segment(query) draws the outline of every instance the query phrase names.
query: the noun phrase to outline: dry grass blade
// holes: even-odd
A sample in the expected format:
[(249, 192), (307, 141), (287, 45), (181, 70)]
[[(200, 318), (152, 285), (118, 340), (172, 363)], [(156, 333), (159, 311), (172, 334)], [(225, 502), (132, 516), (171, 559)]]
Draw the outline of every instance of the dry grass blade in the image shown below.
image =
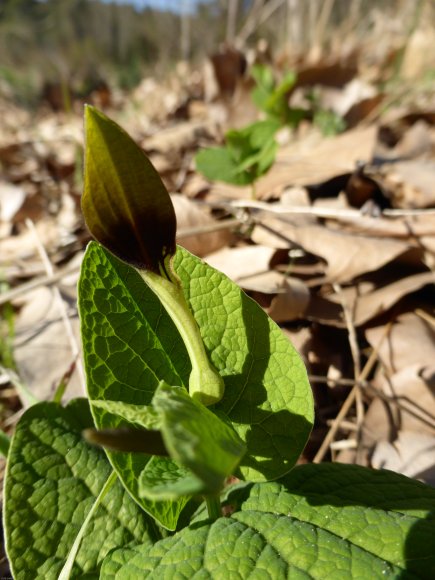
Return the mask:
[(386, 326), (379, 342), (376, 348), (372, 352), (368, 360), (356, 382), (343, 404), (339, 412), (315, 456), (313, 459), (313, 463), (320, 463), (323, 459), (329, 448), (330, 444), (333, 440), (342, 420), (346, 417), (356, 399), (358, 388), (357, 384), (361, 381), (365, 381), (372, 370), (377, 360), (378, 355), (378, 351), (383, 341), (388, 335), (391, 329), (392, 321), (386, 325)]

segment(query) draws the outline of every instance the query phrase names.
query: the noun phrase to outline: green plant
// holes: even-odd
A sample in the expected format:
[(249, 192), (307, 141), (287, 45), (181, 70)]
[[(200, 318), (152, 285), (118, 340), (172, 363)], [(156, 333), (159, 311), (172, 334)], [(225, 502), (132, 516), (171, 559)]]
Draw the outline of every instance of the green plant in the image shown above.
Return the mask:
[[(175, 244), (175, 216), (168, 194), (150, 162), (124, 131), (96, 110), (87, 107), (84, 212), (89, 229), (99, 243), (91, 242), (84, 257), (79, 285), (79, 303), (89, 400), (73, 400), (65, 407), (51, 401), (34, 405), (20, 419), (10, 446), (5, 486), (4, 520), (7, 552), (15, 578), (244, 578), (385, 578), (431, 578), (435, 571), (435, 559), (431, 544), (435, 490), (399, 475), (343, 465), (295, 465), (309, 435), (313, 420), (313, 400), (302, 361), (278, 327), (229, 279)], [(229, 476), (235, 476), (240, 482), (228, 486)]]
[(260, 177), (266, 173), (274, 162), (278, 146), (275, 140), (275, 134), (281, 125), (275, 120), (267, 120), (254, 123), (240, 130), (229, 130), (225, 136), (226, 145), (222, 147), (210, 148), (199, 151), (195, 159), (197, 169), (206, 177), (211, 180), (218, 180), (242, 186), (252, 184)]
[(290, 107), (288, 101), (288, 95), (295, 83), (297, 78), (295, 73), (291, 71), (286, 73), (281, 81), (277, 84), (274, 78), (273, 72), (271, 68), (263, 65), (257, 65), (252, 68), (251, 72), (252, 76), (256, 82), (256, 86), (253, 90), (251, 96), (255, 105), (268, 116), (267, 118), (277, 120), (281, 126), (288, 125), (297, 127), (301, 120), (305, 117), (307, 112), (303, 109)]

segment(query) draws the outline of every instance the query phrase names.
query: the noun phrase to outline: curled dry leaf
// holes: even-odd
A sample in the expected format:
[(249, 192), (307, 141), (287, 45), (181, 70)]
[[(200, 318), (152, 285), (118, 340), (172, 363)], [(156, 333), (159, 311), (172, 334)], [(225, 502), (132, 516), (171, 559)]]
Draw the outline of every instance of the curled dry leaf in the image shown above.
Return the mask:
[[(435, 367), (432, 360), (427, 360), (428, 366), (421, 367), (421, 362), (425, 360), (421, 358), (419, 363), (406, 367), (392, 375), (380, 374), (375, 378), (374, 384), (386, 395), (394, 397), (400, 405), (394, 412), (396, 423), (396, 429), (428, 433), (435, 436)], [(370, 431), (370, 424), (366, 426)]]
[[(53, 291), (46, 287), (42, 287), (26, 295), (26, 302), (16, 319), (14, 346), (14, 356), (21, 379), (35, 397), (41, 400), (50, 400), (63, 375), (70, 367), (74, 360), (71, 347), (59, 309), (57, 301), (53, 299)], [(67, 399), (85, 395), (76, 369), (71, 377), (66, 394)], [(71, 306), (68, 312), (77, 345), (80, 345), (80, 333), (78, 316), (76, 307)], [(73, 286), (75, 288), (77, 281), (77, 276)], [(76, 303), (74, 298), (70, 304)]]
[[(192, 201), (182, 195), (176, 194), (172, 194), (171, 198), (175, 211), (178, 232), (192, 228), (216, 224), (216, 220)], [(229, 229), (188, 236), (184, 236), (177, 242), (193, 254), (202, 257), (210, 253), (215, 252), (228, 245), (232, 239), (232, 235)]]
[[(279, 247), (291, 247), (292, 243), (303, 247), (307, 252), (319, 256), (327, 262), (326, 277), (325, 281), (332, 282), (348, 282), (365, 273), (375, 271), (386, 264), (394, 260), (401, 259), (412, 260), (416, 262), (421, 261), (423, 254), (422, 250), (414, 247), (408, 242), (349, 233), (331, 229), (325, 226), (309, 225), (304, 224), (300, 226), (294, 218), (287, 219), (283, 218), (269, 218), (261, 221), (280, 235), (278, 239)], [(263, 239), (262, 228), (257, 226), (252, 236), (254, 241), (259, 241)], [(285, 239), (289, 240), (287, 245)]]
[(310, 292), (306, 285), (300, 279), (289, 277), (285, 277), (282, 281), (280, 292), (273, 298), (270, 306), (267, 310), (268, 315), (276, 322), (281, 323), (299, 319), (303, 316), (310, 301)]
[(398, 439), (392, 443), (385, 441), (381, 441), (377, 444), (372, 457), (372, 466), (376, 469), (386, 469), (398, 472), (411, 477), (419, 479), (431, 485), (435, 485), (435, 466), (434, 462), (435, 442), (435, 437), (424, 433), (420, 433), (412, 431), (400, 431), (398, 437)]
[[(388, 340), (384, 340), (378, 349), (378, 354), (386, 371), (391, 375), (409, 367), (420, 366), (423, 364), (431, 364), (435, 359), (435, 326), (420, 316), (412, 312), (399, 316), (391, 328), (388, 336)], [(384, 326), (377, 326), (377, 327), (366, 329), (365, 334), (367, 340), (372, 347), (376, 348), (384, 331)]]
[(235, 248), (223, 248), (218, 252), (208, 255), (206, 260), (208, 264), (224, 273), (235, 282), (243, 286), (244, 280), (249, 279), (269, 271), (271, 260), (275, 253), (275, 249), (260, 245)]

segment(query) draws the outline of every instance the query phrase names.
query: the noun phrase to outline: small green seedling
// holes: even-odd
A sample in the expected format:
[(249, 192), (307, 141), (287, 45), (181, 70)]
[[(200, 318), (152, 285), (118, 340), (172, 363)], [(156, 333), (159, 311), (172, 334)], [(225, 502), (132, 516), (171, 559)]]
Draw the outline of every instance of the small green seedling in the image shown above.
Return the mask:
[(226, 143), (224, 147), (209, 148), (200, 151), (196, 156), (195, 160), (197, 169), (207, 178), (211, 180), (218, 180), (242, 186), (253, 184), (256, 180), (267, 172), (274, 162), (278, 146), (275, 140), (275, 134), (280, 125), (276, 120), (266, 120), (254, 123), (240, 130), (231, 130), (226, 133), (225, 138)]
[(271, 69), (263, 66), (257, 66), (252, 68), (252, 74), (257, 84), (252, 93), (253, 100), (257, 107), (265, 113), (267, 118), (247, 126), (239, 130), (230, 130), (225, 135), (225, 146), (205, 149), (200, 151), (195, 158), (197, 168), (207, 179), (221, 181), (241, 186), (254, 184), (257, 180), (267, 172), (274, 163), (278, 147), (275, 137), (277, 130), (285, 124), (296, 126), (303, 117), (303, 111), (288, 108), (287, 95), (296, 78), (293, 73), (288, 73), (280, 83), (276, 85)]
[(434, 578), (435, 570), (433, 547), (435, 490), (397, 474), (343, 465), (295, 465), (310, 434), (313, 421), (313, 399), (303, 363), (281, 330), (230, 279), (175, 244), (176, 220), (168, 193), (144, 153), (119, 126), (91, 107), (86, 108), (86, 134), (84, 216), (95, 241), (90, 243), (83, 260), (79, 285), (79, 305), (88, 398), (71, 400), (66, 407), (55, 401), (33, 405), (20, 418), (8, 452), (4, 499), (5, 544), (12, 572), (16, 579), (122, 578)]
[(251, 95), (254, 103), (258, 108), (266, 114), (267, 118), (278, 122), (280, 126), (288, 125), (292, 127), (297, 127), (302, 119), (306, 117), (306, 110), (297, 108), (290, 107), (288, 101), (289, 93), (295, 84), (297, 79), (296, 74), (291, 71), (287, 72), (279, 83), (275, 81), (272, 69), (264, 65), (257, 65), (252, 68), (251, 74), (256, 82), (256, 86), (253, 90)]

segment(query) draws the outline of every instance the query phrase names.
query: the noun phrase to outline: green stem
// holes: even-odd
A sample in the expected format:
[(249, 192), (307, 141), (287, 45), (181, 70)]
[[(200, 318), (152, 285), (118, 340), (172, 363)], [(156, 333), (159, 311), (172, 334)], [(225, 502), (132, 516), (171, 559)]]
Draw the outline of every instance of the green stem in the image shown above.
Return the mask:
[(106, 495), (110, 490), (116, 481), (117, 477), (116, 472), (112, 471), (90, 509), (76, 537), (69, 553), (66, 561), (58, 577), (58, 580), (68, 580), (70, 579), (76, 556), (79, 550), (81, 542), (92, 518)]
[(214, 521), (221, 517), (222, 517), (222, 513), (219, 495), (207, 495), (205, 497), (209, 518)]
[(187, 349), (191, 363), (192, 369), (189, 380), (189, 394), (207, 406), (217, 403), (222, 399), (224, 391), (224, 383), (222, 378), (208, 359), (199, 329), (185, 298), (180, 284), (169, 280), (151, 271), (137, 270), (145, 282), (157, 296), (161, 302), (176, 326)]

